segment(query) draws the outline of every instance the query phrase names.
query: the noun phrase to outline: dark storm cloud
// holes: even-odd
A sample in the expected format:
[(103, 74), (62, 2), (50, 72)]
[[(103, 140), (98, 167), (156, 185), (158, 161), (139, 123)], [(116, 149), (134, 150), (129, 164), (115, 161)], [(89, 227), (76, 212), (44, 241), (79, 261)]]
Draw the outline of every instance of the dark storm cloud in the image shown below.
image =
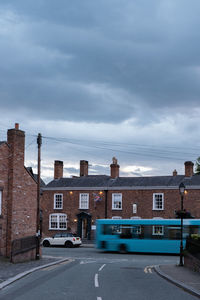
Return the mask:
[(0, 7), (1, 17), (1, 40), (0, 55), (2, 59), (0, 84), (1, 88), (0, 97), (1, 106), (5, 111), (11, 107), (15, 107), (19, 111), (25, 111), (27, 115), (35, 115), (39, 118), (81, 121), (106, 122), (121, 122), (136, 116), (143, 115), (144, 107), (149, 111), (149, 120), (155, 110), (169, 108), (187, 110), (189, 101), (191, 107), (199, 107), (200, 86), (199, 81), (200, 50), (199, 17), (198, 13), (200, 6), (199, 1), (192, 1), (193, 6), (187, 1), (119, 1), (115, 0), (105, 1), (45, 1), (39, 0), (35, 2), (29, 0), (7, 1), (1, 1)]

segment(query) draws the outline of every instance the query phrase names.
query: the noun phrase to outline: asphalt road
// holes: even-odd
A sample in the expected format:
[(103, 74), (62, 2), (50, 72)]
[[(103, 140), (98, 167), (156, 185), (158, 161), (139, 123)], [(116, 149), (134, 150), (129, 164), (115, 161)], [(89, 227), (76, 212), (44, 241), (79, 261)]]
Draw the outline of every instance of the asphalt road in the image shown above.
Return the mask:
[(105, 253), (99, 252), (93, 248), (77, 248), (73, 249), (59, 248), (46, 248), (43, 252), (45, 255), (61, 257), (68, 257), (70, 260), (59, 265), (52, 266), (33, 273), (27, 276), (4, 289), (0, 293), (0, 299), (11, 300), (39, 300), (43, 299), (53, 300), (57, 299), (80, 300), (108, 300), (112, 299), (116, 300), (121, 299), (127, 300), (160, 299), (177, 299), (175, 300), (198, 299), (170, 283), (160, 277), (153, 271), (152, 266), (159, 264), (174, 264), (178, 261), (178, 257), (174, 256), (140, 255), (129, 254)]

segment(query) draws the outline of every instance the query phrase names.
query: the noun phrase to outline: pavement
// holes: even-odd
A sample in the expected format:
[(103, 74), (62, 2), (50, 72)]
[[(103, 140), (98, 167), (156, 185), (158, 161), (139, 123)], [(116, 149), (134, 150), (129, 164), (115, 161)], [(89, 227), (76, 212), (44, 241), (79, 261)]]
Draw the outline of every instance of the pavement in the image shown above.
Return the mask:
[[(0, 290), (16, 281), (25, 276), (40, 269), (56, 264), (60, 264), (65, 261), (69, 260), (68, 258), (48, 256), (43, 256), (38, 260), (21, 263), (14, 264), (9, 262), (7, 258), (0, 257)], [(200, 298), (200, 273), (191, 270), (183, 266), (173, 265), (158, 265), (153, 267), (157, 274), (167, 280), (186, 291), (195, 296)], [(94, 244), (83, 244), (82, 247), (94, 247)]]
[(195, 272), (183, 266), (175, 265), (160, 265), (158, 266), (154, 266), (154, 270), (155, 270), (157, 274), (184, 290), (197, 297), (200, 298), (200, 274), (199, 272)]

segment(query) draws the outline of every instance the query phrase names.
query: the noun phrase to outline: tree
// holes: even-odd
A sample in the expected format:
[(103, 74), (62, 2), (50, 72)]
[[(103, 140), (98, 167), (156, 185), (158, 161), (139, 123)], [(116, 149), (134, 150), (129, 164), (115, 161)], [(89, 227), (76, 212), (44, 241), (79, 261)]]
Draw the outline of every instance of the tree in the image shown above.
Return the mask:
[(195, 174), (200, 174), (200, 157), (198, 157), (196, 161), (195, 168)]

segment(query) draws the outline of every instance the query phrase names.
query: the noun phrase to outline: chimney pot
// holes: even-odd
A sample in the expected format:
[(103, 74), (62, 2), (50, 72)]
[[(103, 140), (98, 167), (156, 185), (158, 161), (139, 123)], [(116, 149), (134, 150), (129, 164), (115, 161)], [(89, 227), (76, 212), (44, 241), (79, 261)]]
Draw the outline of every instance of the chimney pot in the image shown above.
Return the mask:
[(113, 161), (111, 165), (110, 164), (111, 176), (110, 174), (111, 178), (115, 178), (119, 177), (119, 170), (120, 166), (118, 165), (117, 160), (114, 156), (112, 160), (113, 160)]
[(19, 123), (15, 123), (15, 129), (18, 130), (19, 130)]
[(173, 172), (173, 176), (177, 176), (178, 174), (176, 168)]

